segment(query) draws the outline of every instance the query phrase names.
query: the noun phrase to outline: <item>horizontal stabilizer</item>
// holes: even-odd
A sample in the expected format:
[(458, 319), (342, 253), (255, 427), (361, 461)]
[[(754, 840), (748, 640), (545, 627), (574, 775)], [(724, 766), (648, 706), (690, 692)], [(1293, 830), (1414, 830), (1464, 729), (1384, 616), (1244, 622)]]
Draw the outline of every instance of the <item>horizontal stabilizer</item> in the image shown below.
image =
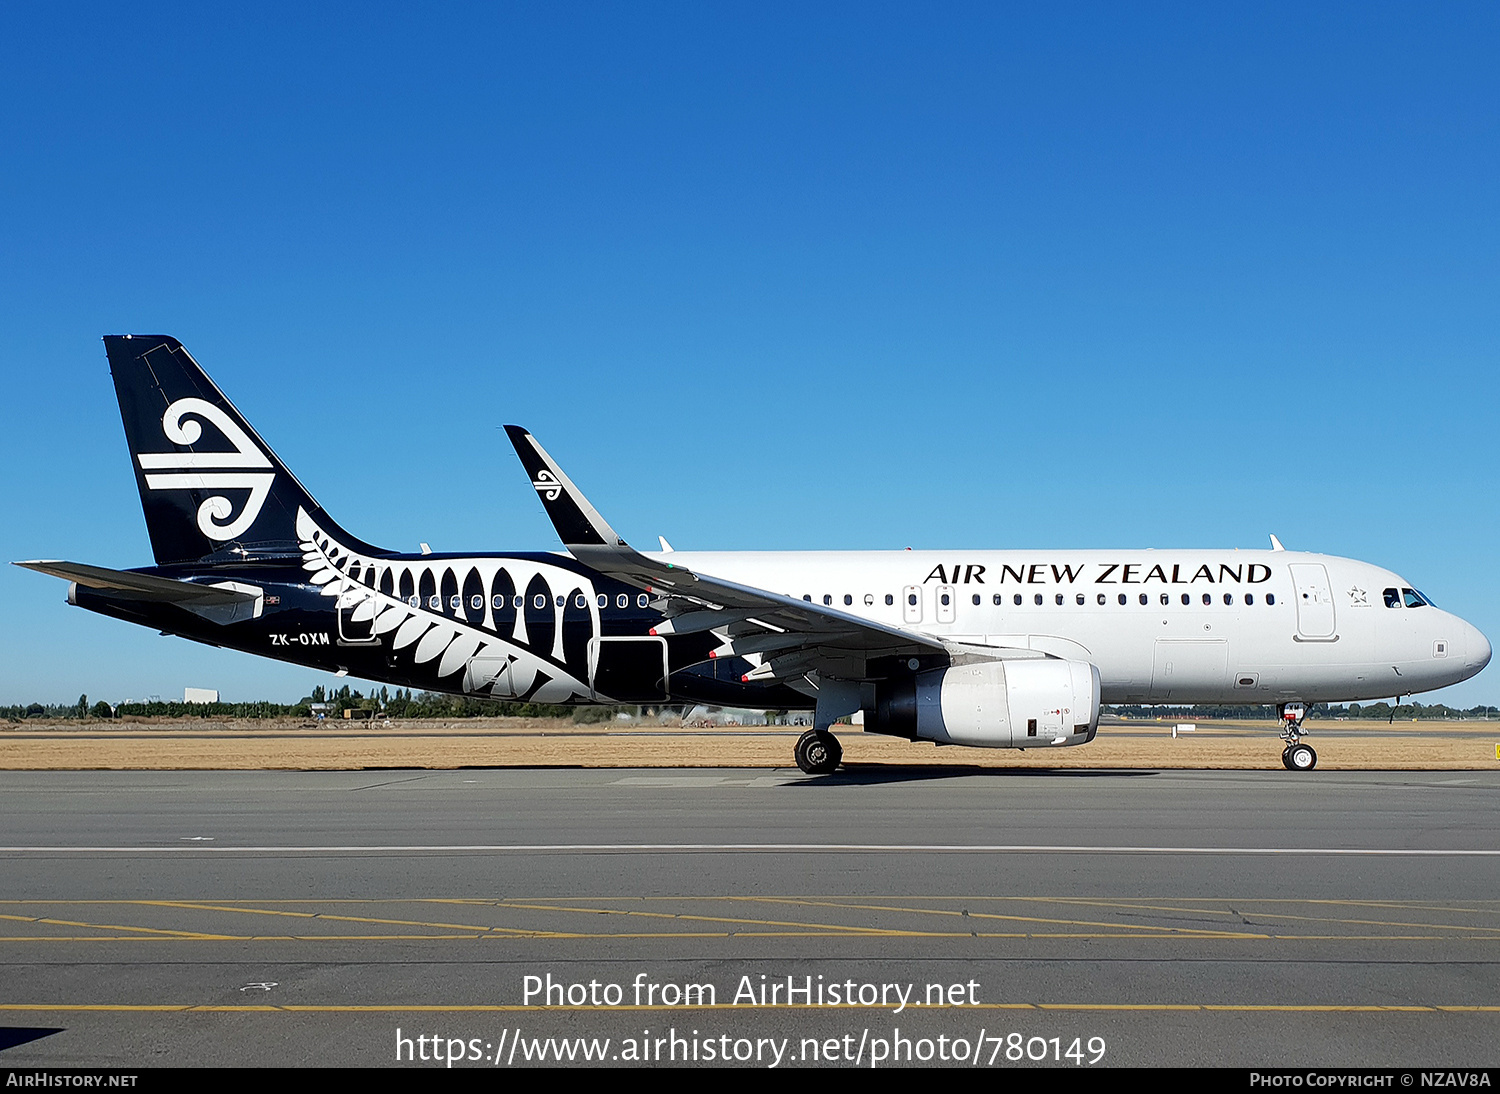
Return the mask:
[(258, 593), (247, 588), (204, 585), (151, 575), (64, 561), (38, 560), (15, 562), (18, 566), (67, 580), (89, 588), (124, 594), (129, 598), (198, 607), (227, 606), (254, 601)]

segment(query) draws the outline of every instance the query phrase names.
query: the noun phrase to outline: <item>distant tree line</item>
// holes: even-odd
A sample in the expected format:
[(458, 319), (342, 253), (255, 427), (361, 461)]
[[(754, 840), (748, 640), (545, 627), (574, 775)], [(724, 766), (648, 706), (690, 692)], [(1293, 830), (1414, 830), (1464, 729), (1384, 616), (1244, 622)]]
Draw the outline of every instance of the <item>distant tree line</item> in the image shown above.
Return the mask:
[[(337, 718), (345, 708), (383, 712), (393, 719), (453, 719), (506, 716), (534, 718), (569, 718), (578, 724), (611, 721), (622, 711), (640, 714), (640, 707), (578, 706), (502, 701), (398, 689), (393, 693), (383, 686), (367, 695), (346, 685), (332, 691), (316, 686), (311, 695), (290, 704), (256, 701), (240, 703), (187, 703), (179, 701), (146, 700), (113, 704), (101, 701), (90, 704), (86, 694), (73, 704), (0, 705), (0, 720), (105, 718), (131, 717), (260, 719), (314, 716), (314, 704), (326, 704), (330, 715)], [(1199, 704), (1183, 706), (1120, 705), (1102, 707), (1103, 714), (1130, 719), (1223, 719), (1276, 721), (1274, 705), (1245, 706)], [(1494, 720), (1500, 717), (1500, 706), (1477, 706), (1465, 709), (1413, 702), (1395, 706), (1394, 720)], [(1308, 717), (1312, 719), (1392, 719), (1392, 704), (1381, 702), (1372, 704), (1312, 705)]]
[(86, 694), (73, 704), (0, 705), (0, 718), (16, 721), (30, 719), (101, 719), (131, 717), (260, 719), (314, 716), (314, 704), (326, 704), (329, 716), (337, 719), (345, 708), (383, 712), (393, 719), (469, 718), (507, 716), (538, 718), (571, 718), (574, 722), (587, 723), (612, 720), (622, 710), (638, 712), (635, 707), (561, 705), (502, 701), (398, 689), (393, 693), (383, 686), (367, 695), (346, 685), (334, 690), (316, 686), (311, 694), (291, 704), (256, 701), (240, 703), (191, 703), (154, 699), (111, 704), (101, 701), (90, 705)]

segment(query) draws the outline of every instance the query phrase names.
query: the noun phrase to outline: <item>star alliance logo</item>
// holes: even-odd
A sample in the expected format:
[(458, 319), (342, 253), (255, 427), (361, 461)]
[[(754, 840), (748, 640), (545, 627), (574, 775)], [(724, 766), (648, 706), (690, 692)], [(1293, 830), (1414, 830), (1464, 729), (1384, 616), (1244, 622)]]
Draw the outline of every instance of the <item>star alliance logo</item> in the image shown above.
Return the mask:
[(1368, 603), (1366, 591), (1356, 586), (1350, 589), (1348, 593), (1352, 605), (1367, 605)]

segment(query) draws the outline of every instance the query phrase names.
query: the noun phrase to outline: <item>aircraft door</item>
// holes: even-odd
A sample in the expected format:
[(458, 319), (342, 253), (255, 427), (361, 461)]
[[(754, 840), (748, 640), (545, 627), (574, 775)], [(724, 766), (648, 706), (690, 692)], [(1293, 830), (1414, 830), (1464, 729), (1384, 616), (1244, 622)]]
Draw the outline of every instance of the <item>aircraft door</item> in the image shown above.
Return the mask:
[(1299, 635), (1305, 638), (1326, 638), (1332, 636), (1335, 630), (1335, 608), (1326, 568), (1321, 564), (1298, 563), (1289, 566), (1295, 589), (1298, 629)]
[(1229, 662), (1229, 642), (1222, 639), (1157, 639), (1154, 648), (1152, 680), (1149, 701), (1160, 702), (1168, 699), (1187, 701), (1223, 701)]
[(514, 657), (502, 654), (481, 653), (468, 661), (464, 681), (464, 689), (468, 692), (484, 691), (490, 697), (502, 699), (514, 698), (518, 695), (512, 670)]
[(378, 606), (376, 596), (362, 586), (357, 585), (338, 596), (336, 606), (338, 644), (344, 646), (377, 645), (380, 640), (373, 629)]
[(592, 696), (597, 701), (640, 702), (659, 702), (669, 698), (669, 673), (667, 643), (663, 637), (639, 637), (595, 638), (590, 640), (588, 651), (589, 680)]

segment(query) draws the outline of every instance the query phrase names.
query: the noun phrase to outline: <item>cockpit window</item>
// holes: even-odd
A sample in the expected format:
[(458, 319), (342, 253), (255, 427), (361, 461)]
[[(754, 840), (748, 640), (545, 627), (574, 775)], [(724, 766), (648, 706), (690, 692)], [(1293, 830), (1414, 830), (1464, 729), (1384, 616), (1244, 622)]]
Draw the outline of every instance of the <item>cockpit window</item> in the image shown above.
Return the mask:
[(1427, 603), (1423, 597), (1413, 589), (1407, 588), (1403, 588), (1402, 593), (1404, 601), (1406, 607), (1411, 608), (1423, 606)]
[(1388, 608), (1397, 608), (1401, 606), (1400, 594), (1397, 588), (1385, 588), (1383, 592), (1384, 605)]

